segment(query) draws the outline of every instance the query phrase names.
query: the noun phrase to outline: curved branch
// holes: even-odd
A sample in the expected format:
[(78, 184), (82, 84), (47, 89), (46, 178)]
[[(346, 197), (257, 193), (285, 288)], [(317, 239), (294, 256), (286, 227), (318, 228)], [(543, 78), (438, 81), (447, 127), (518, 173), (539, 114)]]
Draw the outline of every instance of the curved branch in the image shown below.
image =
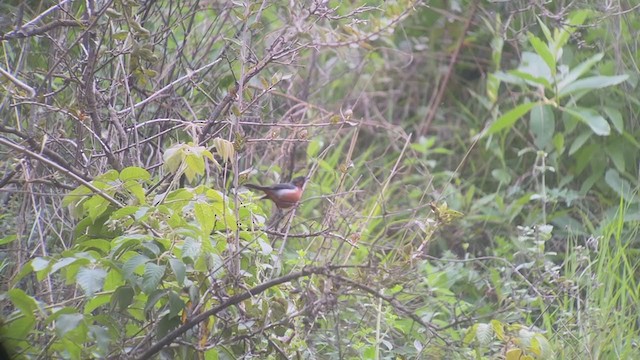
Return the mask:
[(201, 322), (227, 308), (237, 304), (267, 290), (272, 287), (314, 274), (329, 274), (329, 269), (325, 267), (305, 267), (302, 271), (289, 274), (263, 283), (245, 292), (230, 298), (226, 301), (217, 306), (202, 313), (187, 322), (168, 334), (159, 341), (146, 350), (146, 351), (135, 359), (139, 360), (149, 359), (163, 348), (168, 345), (181, 335)]

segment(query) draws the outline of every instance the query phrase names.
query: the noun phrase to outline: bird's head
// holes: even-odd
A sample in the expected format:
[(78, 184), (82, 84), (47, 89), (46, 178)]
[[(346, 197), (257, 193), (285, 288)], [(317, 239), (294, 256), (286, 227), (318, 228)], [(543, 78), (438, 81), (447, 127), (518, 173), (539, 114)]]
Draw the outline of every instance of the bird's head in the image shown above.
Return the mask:
[(293, 179), (291, 182), (293, 184), (297, 187), (300, 188), (302, 188), (307, 180), (308, 179), (304, 176), (300, 176)]

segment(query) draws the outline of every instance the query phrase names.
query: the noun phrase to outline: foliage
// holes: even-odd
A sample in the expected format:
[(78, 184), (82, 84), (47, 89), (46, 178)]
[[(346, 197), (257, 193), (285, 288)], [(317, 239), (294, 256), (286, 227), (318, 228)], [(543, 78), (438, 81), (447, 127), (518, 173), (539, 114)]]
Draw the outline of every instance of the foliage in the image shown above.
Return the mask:
[[(634, 3), (436, 1), (213, 1), (209, 2), (117, 0), (105, 3), (32, 1), (0, 5), (1, 76), (0, 197), (5, 211), (0, 215), (2, 340), (22, 358), (174, 358), (365, 358), (527, 359), (638, 358), (638, 197), (637, 44), (640, 20)], [(282, 214), (241, 186), (246, 182), (280, 183), (301, 174), (310, 176), (300, 205)]]

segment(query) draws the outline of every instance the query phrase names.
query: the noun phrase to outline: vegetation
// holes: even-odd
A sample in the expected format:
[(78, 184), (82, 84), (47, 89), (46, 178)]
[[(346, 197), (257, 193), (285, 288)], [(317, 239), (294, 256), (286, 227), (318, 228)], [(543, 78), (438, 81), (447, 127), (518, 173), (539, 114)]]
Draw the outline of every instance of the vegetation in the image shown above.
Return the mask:
[[(481, 2), (476, 0), (302, 1), (27, 1), (0, 4), (0, 168), (0, 246), (2, 341), (17, 358), (338, 359), (640, 359), (640, 260), (638, 186), (640, 155), (638, 80), (640, 8), (634, 1)], [(308, 175), (303, 201), (289, 211), (280, 211), (241, 185), (247, 182), (275, 183)]]

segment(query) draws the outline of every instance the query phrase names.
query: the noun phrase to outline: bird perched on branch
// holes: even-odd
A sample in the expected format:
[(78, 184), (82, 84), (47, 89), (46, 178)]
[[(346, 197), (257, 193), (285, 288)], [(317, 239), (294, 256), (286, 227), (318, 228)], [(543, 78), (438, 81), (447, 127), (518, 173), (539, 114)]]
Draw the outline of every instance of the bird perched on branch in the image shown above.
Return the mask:
[(245, 184), (244, 186), (248, 188), (262, 191), (266, 194), (260, 199), (269, 199), (274, 202), (279, 209), (290, 208), (298, 203), (302, 196), (303, 187), (307, 179), (303, 176), (294, 178), (290, 183), (282, 183), (269, 186), (263, 186), (251, 184)]

